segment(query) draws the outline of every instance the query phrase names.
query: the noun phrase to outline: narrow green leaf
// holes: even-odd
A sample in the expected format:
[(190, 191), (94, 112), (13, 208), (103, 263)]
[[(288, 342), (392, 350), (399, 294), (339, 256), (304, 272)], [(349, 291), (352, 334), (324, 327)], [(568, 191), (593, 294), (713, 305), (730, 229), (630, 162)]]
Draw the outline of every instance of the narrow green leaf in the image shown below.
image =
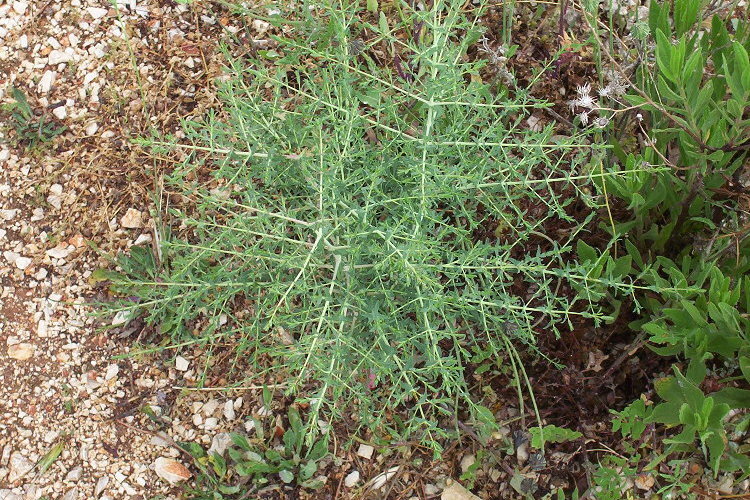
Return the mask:
[(64, 449), (65, 445), (63, 440), (55, 445), (41, 458), (37, 464), (38, 469), (38, 473), (41, 475), (45, 473), (49, 468), (58, 458)]

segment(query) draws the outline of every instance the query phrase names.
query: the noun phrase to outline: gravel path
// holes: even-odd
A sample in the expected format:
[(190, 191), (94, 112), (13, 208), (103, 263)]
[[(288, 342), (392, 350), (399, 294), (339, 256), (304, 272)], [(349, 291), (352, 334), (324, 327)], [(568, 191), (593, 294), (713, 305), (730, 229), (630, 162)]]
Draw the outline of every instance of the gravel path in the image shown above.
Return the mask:
[[(92, 272), (108, 263), (96, 249), (111, 255), (134, 244), (151, 244), (152, 227), (140, 153), (126, 142), (152, 125), (165, 131), (175, 127), (177, 115), (200, 111), (214, 101), (208, 83), (219, 71), (212, 49), (221, 31), (237, 31), (224, 19), (216, 19), (199, 7), (166, 2), (131, 0), (117, 9), (103, 1), (68, 0), (0, 1), (0, 102), (13, 104), (12, 87), (20, 88), (37, 114), (68, 130), (55, 140), (32, 149), (11, 140), (0, 143), (0, 500), (120, 498), (176, 498), (161, 466), (175, 467), (173, 479), (184, 479), (190, 472), (167, 459), (189, 464), (172, 445), (172, 439), (219, 443), (242, 416), (243, 398), (212, 397), (196, 392), (178, 399), (175, 386), (193, 384), (197, 376), (193, 360), (163, 356), (157, 359), (122, 358), (137, 332), (110, 328), (92, 314), (92, 302), (106, 297), (106, 291), (92, 279)], [(0, 130), (11, 126), (8, 113), (2, 113)]]

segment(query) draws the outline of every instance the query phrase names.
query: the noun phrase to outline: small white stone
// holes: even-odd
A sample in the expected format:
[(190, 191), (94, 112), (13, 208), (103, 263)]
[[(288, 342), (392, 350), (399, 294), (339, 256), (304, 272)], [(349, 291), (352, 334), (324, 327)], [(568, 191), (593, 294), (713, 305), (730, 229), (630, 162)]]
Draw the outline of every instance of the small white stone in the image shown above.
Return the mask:
[(38, 323), (37, 331), (37, 335), (42, 338), (44, 338), (48, 337), (48, 328), (47, 323), (44, 319), (40, 319)]
[(116, 364), (112, 364), (107, 367), (107, 368), (105, 376), (105, 381), (108, 381), (117, 377), (117, 376), (119, 372), (119, 366)]
[(28, 48), (28, 37), (25, 33), (19, 37), (18, 42), (18, 47), (22, 49), (24, 49)]
[(46, 253), (49, 257), (57, 259), (64, 259), (68, 257), (72, 250), (72, 249), (67, 246), (63, 244), (61, 244), (56, 247), (52, 249), (46, 251)]
[(49, 189), (49, 194), (46, 199), (48, 203), (58, 210), (61, 208), (62, 202), (62, 195), (63, 189), (62, 185), (58, 184), (52, 184)]
[(254, 430), (255, 432), (255, 421), (251, 419), (248, 420), (243, 423), (245, 430), (248, 434), (253, 432)]
[(112, 321), (112, 326), (119, 326), (128, 323), (131, 318), (131, 311), (125, 310), (117, 312)]
[(372, 446), (365, 444), (360, 444), (359, 449), (358, 447), (357, 455), (361, 457), (366, 459), (370, 459), (372, 456), (374, 452), (374, 448)]
[(68, 482), (76, 482), (80, 480), (81, 479), (83, 470), (82, 467), (78, 466), (70, 470), (65, 477), (65, 481)]
[(453, 482), (442, 492), (441, 496), (441, 500), (480, 500), (478, 496), (475, 495), (462, 486), (459, 482)]
[(152, 242), (152, 238), (150, 234), (142, 234), (138, 236), (138, 238), (132, 243), (136, 246), (146, 243)]
[(16, 215), (18, 210), (16, 209), (4, 209), (0, 210), (0, 219), (2, 219), (6, 221), (9, 221), (13, 219)]
[(10, 150), (6, 149), (2, 149), (1, 151), (0, 149), (0, 161), (7, 161), (10, 157)]
[(11, 265), (14, 265), (16, 261), (20, 256), (18, 253), (10, 251), (4, 251), (3, 254), (4, 259)]
[(37, 207), (33, 209), (31, 219), (30, 217), (31, 222), (35, 222), (44, 219), (44, 209), (41, 207)]
[(99, 127), (97, 123), (95, 122), (91, 122), (87, 124), (85, 128), (85, 132), (87, 136), (93, 136), (97, 131)]
[(462, 457), (460, 464), (460, 466), (462, 473), (466, 473), (473, 464), (475, 463), (476, 459), (474, 455), (472, 454), (467, 454)]
[(219, 402), (215, 399), (211, 399), (203, 405), (202, 410), (204, 415), (208, 417), (208, 416), (212, 416), (219, 406)]
[(158, 435), (153, 435), (150, 441), (150, 444), (155, 446), (168, 447), (170, 446), (170, 442), (162, 437)]
[(51, 89), (57, 75), (56, 71), (47, 70), (43, 75), (38, 84), (38, 92), (44, 94), (48, 93)]
[(531, 115), (526, 121), (526, 123), (529, 128), (532, 132), (539, 132), (543, 129), (543, 125), (541, 124), (541, 120), (539, 117)]
[(49, 53), (48, 58), (48, 64), (53, 66), (61, 63), (65, 63), (69, 62), (74, 59), (71, 53), (61, 50), (54, 50)]
[(20, 256), (15, 260), (15, 264), (17, 268), (21, 270), (25, 270), (32, 263), (32, 259), (27, 257)]
[(271, 24), (265, 21), (263, 21), (259, 19), (256, 19), (252, 21), (251, 26), (258, 34), (262, 34), (267, 31), (271, 26)]
[(207, 430), (212, 430), (218, 427), (218, 419), (215, 417), (210, 417), (205, 420), (204, 428)]
[(23, 477), (34, 468), (34, 463), (23, 455), (18, 452), (14, 452), (10, 457), (9, 466), (8, 482), (11, 484), (15, 483), (19, 479)]
[(181, 356), (177, 356), (175, 360), (175, 368), (179, 371), (187, 371), (189, 367), (189, 361), (183, 357)]
[(48, 444), (50, 444), (54, 442), (59, 436), (60, 435), (59, 431), (53, 430), (46, 432), (43, 438), (44, 442)]
[(232, 400), (228, 400), (224, 405), (223, 412), (223, 414), (227, 421), (233, 421), (236, 417), (235, 411), (234, 408), (234, 403)]
[(103, 17), (107, 14), (108, 10), (103, 8), (91, 7), (87, 7), (86, 11), (90, 14), (93, 19), (99, 19)]
[(109, 483), (109, 477), (107, 476), (102, 476), (97, 482), (95, 489), (95, 496), (99, 496), (106, 488)]
[(433, 484), (429, 483), (428, 483), (424, 485), (424, 492), (428, 497), (432, 497), (436, 496), (441, 492), (441, 488)]
[(124, 215), (121, 220), (121, 225), (125, 228), (139, 228), (143, 226), (142, 217), (142, 213), (135, 209), (129, 208)]
[(13, 2), (12, 7), (13, 9), (19, 16), (24, 14), (28, 6), (29, 5), (25, 2), (21, 1), (15, 1), (17, 2)]
[(65, 494), (62, 498), (62, 500), (77, 500), (79, 497), (79, 491), (77, 487), (73, 487), (67, 492)]
[(55, 108), (54, 108), (52, 112), (55, 117), (61, 120), (64, 120), (67, 116), (67, 109), (65, 105), (62, 105)]
[(516, 456), (519, 464), (523, 464), (527, 461), (529, 457), (528, 446), (528, 442), (521, 443), (516, 449)]
[(193, 424), (197, 427), (202, 425), (203, 421), (203, 417), (201, 415), (197, 414), (195, 414), (194, 416), (193, 414), (192, 420)]
[(212, 439), (211, 445), (208, 451), (209, 454), (216, 453), (223, 456), (225, 452), (231, 444), (232, 442), (230, 435), (227, 433), (217, 433)]
[(360, 480), (360, 472), (355, 470), (347, 475), (344, 480), (344, 483), (347, 488), (351, 488), (357, 484)]

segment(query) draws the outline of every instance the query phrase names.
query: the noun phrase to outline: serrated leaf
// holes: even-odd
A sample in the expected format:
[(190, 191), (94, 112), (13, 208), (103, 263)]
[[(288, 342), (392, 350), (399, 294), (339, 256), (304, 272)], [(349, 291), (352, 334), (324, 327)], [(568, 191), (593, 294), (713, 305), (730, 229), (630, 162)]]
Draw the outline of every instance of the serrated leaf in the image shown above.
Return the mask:
[(532, 434), (531, 446), (535, 448), (542, 448), (545, 443), (560, 443), (574, 440), (582, 437), (582, 433), (553, 425), (547, 425), (542, 428), (538, 427), (533, 427), (528, 430)]

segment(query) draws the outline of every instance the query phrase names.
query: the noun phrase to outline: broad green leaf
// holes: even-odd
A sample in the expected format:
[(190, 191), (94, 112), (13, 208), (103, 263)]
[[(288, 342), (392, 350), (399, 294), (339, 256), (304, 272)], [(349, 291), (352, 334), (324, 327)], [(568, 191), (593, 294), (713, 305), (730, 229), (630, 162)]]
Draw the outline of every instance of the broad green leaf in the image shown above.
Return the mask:
[(742, 373), (746, 380), (746, 381), (750, 382), (750, 356), (741, 356), (739, 359), (739, 365)]
[(698, 20), (698, 15), (701, 5), (701, 0), (674, 0), (674, 20), (676, 33), (677, 37), (681, 36), (695, 25)]
[(241, 434), (235, 433), (230, 433), (230, 437), (233, 443), (237, 446), (243, 450), (248, 451), (252, 450), (252, 447), (245, 436)]
[(249, 476), (255, 474), (261, 474), (274, 472), (275, 469), (276, 468), (266, 463), (260, 462), (253, 462), (249, 461), (235, 464), (235, 469), (238, 474), (242, 476)]
[(283, 470), (279, 471), (279, 476), (282, 481), (287, 484), (291, 483), (294, 479), (294, 474), (291, 472), (287, 470)]
[(308, 461), (301, 467), (300, 472), (300, 480), (305, 481), (309, 479), (317, 472), (318, 468), (316, 461)]
[(481, 405), (475, 405), (474, 408), (477, 421), (482, 423), (486, 425), (492, 425), (494, 426), (496, 422), (494, 414), (487, 408)]
[(297, 408), (293, 406), (291, 406), (288, 411), (288, 417), (290, 426), (292, 430), (301, 435), (303, 430), (303, 424), (299, 412)]
[(227, 471), (227, 467), (226, 460), (222, 456), (215, 452), (213, 452), (209, 458), (209, 459), (213, 466), (214, 471), (219, 478), (223, 478)]
[(660, 30), (656, 30), (656, 37), (657, 41), (656, 50), (656, 56), (657, 64), (662, 74), (670, 81), (677, 84), (677, 76), (671, 71), (671, 61), (673, 57), (673, 50), (671, 42), (667, 38), (665, 34)]
[(381, 35), (386, 36), (390, 33), (390, 31), (387, 18), (384, 12), (381, 10), (379, 14), (379, 27), (381, 34)]
[(316, 442), (312, 447), (307, 457), (310, 461), (316, 461), (321, 459), (328, 454), (328, 447), (327, 436), (326, 436)]

